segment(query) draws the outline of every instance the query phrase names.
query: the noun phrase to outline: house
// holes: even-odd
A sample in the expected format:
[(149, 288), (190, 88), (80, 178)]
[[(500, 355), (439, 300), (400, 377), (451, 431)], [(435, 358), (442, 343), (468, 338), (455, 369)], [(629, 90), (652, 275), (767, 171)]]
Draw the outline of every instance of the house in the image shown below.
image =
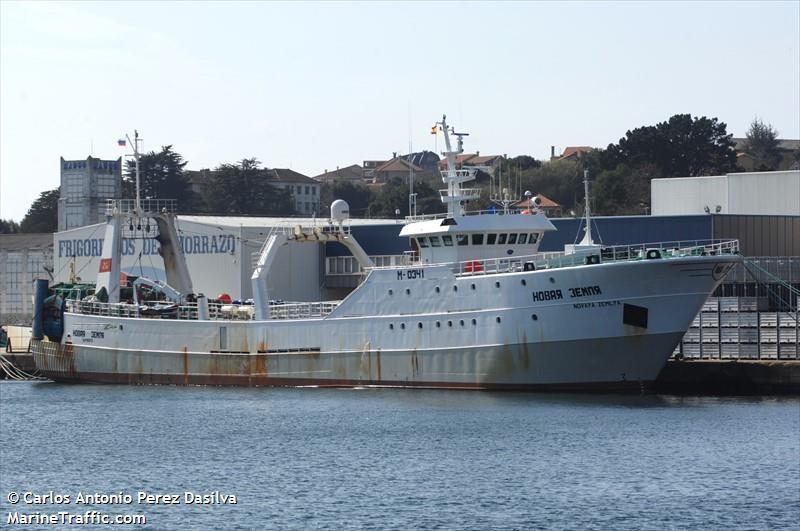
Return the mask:
[[(288, 189), (292, 199), (293, 209), (301, 216), (314, 216), (320, 214), (320, 182), (290, 169), (273, 168), (260, 170), (269, 183), (279, 189)], [(205, 195), (210, 181), (216, 171), (207, 169), (189, 170), (185, 171), (193, 192), (201, 196)]]
[(555, 154), (555, 146), (551, 146), (551, 156), (550, 160), (553, 161), (578, 160), (586, 153), (594, 151), (594, 148), (589, 146), (571, 146), (565, 148), (561, 155), (557, 156)]
[(530, 210), (533, 205), (535, 205), (534, 200), (538, 198), (539, 202), (538, 209), (542, 210), (547, 217), (558, 218), (562, 217), (563, 207), (551, 199), (541, 194), (537, 194), (529, 199), (526, 199), (518, 202), (513, 205), (514, 207), (526, 209)]
[(334, 170), (330, 171), (326, 169), (323, 173), (313, 177), (314, 180), (323, 183), (329, 183), (349, 181), (352, 182), (364, 182), (364, 167), (354, 164), (343, 168), (338, 167)]
[(407, 178), (412, 171), (416, 178), (430, 177), (430, 173), (425, 171), (424, 169), (408, 161), (401, 157), (394, 157), (373, 169), (371, 182), (378, 184), (383, 184), (396, 177)]
[[(793, 170), (800, 169), (800, 140), (784, 139), (779, 139), (778, 149), (781, 154), (781, 159), (774, 170), (778, 171)], [(747, 143), (747, 138), (732, 138), (737, 155), (737, 164), (747, 172), (758, 171), (760, 165), (753, 156), (745, 151)]]
[[(501, 155), (497, 155), (481, 156), (479, 151), (473, 154), (462, 154), (456, 155), (455, 159), (456, 168), (461, 168), (465, 166), (479, 167), (494, 177), (495, 172), (500, 166), (505, 157)], [(439, 170), (443, 171), (447, 169), (447, 159), (442, 159), (438, 164)]]
[(315, 216), (319, 214), (320, 210), (320, 194), (321, 182), (287, 168), (272, 168), (263, 170), (270, 184), (280, 189), (288, 189), (292, 197), (295, 211), (302, 216)]

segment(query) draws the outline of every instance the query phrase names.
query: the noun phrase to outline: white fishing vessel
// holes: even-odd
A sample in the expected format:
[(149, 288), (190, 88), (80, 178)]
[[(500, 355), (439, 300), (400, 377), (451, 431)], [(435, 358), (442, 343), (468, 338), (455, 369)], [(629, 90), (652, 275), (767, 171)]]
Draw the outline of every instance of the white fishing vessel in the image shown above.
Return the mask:
[[(211, 305), (202, 295), (195, 297), (167, 201), (113, 202), (110, 206), (96, 295), (88, 300), (44, 299), (46, 284), (40, 291), (32, 344), (36, 365), (42, 374), (57, 381), (265, 386), (376, 386), (481, 389), (642, 390), (654, 380), (705, 300), (739, 258), (737, 241), (678, 242), (604, 248), (592, 243), (587, 211), (587, 238), (567, 253), (538, 253), (539, 244), (547, 232), (555, 229), (542, 212), (505, 208), (490, 212), (468, 212), (465, 205), (479, 195), (478, 190), (461, 186), (475, 179), (475, 168), (456, 168), (455, 156), (463, 150), (460, 136), (455, 150), (450, 146), (451, 129), (444, 118), (437, 125), (446, 143), (447, 170), (442, 172), (445, 215), (411, 217), (399, 233), (409, 239), (413, 255), (406, 266), (374, 267), (349, 230), (347, 204), (338, 200), (331, 206), (332, 218), (327, 224), (274, 230), (266, 240), (253, 275), (254, 306)], [(283, 245), (316, 244), (334, 240), (347, 246), (365, 270), (364, 280), (344, 300), (277, 304), (270, 300), (266, 281), (272, 261)], [(169, 287), (149, 282), (145, 287), (162, 295), (159, 304), (119, 302), (120, 241), (123, 234), (141, 236), (146, 232), (159, 240)]]

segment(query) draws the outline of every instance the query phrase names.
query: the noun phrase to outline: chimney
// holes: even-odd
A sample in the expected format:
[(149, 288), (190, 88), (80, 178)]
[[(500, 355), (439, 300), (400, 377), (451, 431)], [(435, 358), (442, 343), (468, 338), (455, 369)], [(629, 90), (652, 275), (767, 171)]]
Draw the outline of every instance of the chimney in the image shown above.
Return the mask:
[(476, 152), (476, 157), (479, 156), (480, 156), (480, 152), (478, 149)]
[(397, 152), (393, 152), (393, 159), (396, 158), (397, 158)]
[(551, 159), (555, 158), (555, 146), (551, 146)]

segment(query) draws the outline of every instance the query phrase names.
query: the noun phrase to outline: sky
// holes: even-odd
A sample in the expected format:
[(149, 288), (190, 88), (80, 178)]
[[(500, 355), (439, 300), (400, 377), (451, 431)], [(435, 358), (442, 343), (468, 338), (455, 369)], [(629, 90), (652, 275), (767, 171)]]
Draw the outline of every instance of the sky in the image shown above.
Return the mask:
[(267, 167), (288, 167), (310, 176), (367, 160), (423, 149), (443, 151), (429, 129), (444, 113), (457, 130), (467, 132), (465, 151), (485, 154), (532, 155), (542, 160), (570, 145), (604, 147), (624, 136), (627, 130), (663, 121), (678, 113), (719, 118), (735, 136), (744, 136), (755, 116), (772, 125), (783, 138), (800, 139), (800, 2), (486, 2), (325, 3), (238, 2), (24, 2), (0, 0), (0, 218), (20, 221), (40, 193), (60, 186), (60, 157), (73, 160), (93, 156), (111, 160), (128, 153), (116, 140), (138, 128), (147, 152), (169, 144), (188, 161), (187, 169), (209, 168), (255, 156)]

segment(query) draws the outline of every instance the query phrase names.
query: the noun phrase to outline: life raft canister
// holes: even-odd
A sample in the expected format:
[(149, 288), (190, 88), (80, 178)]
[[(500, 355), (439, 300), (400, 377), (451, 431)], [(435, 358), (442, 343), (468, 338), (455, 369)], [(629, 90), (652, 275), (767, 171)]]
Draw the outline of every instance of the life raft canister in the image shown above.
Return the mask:
[(467, 261), (465, 264), (464, 269), (466, 273), (477, 273), (483, 271), (482, 262), (475, 260), (471, 261)]

